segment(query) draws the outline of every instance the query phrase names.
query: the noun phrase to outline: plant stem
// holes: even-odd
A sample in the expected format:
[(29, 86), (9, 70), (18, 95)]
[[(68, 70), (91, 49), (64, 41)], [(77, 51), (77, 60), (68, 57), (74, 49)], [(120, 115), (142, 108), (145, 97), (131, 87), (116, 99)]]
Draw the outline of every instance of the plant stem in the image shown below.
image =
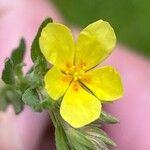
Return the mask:
[(57, 123), (56, 121), (54, 113), (52, 111), (48, 111), (49, 114), (51, 119), (54, 126), (55, 128)]

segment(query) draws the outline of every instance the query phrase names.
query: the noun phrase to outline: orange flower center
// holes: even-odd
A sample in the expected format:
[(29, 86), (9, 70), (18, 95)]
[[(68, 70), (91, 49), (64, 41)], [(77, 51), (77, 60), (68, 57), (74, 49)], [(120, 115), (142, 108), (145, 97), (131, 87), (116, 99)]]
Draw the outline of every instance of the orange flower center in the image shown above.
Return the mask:
[(78, 91), (80, 87), (80, 83), (77, 81), (81, 80), (88, 83), (90, 82), (91, 78), (85, 74), (86, 69), (86, 65), (85, 63), (81, 63), (77, 65), (72, 65), (68, 63), (67, 65), (66, 63), (66, 69), (62, 72), (64, 73), (63, 80), (64, 81), (68, 82), (68, 80), (69, 82), (71, 78), (72, 80), (72, 89), (76, 92)]
[(86, 64), (85, 63), (81, 63), (78, 65), (74, 65), (66, 64), (66, 68), (64, 72), (67, 76), (68, 75), (72, 76), (73, 80), (76, 81), (82, 79), (83, 74), (84, 76)]

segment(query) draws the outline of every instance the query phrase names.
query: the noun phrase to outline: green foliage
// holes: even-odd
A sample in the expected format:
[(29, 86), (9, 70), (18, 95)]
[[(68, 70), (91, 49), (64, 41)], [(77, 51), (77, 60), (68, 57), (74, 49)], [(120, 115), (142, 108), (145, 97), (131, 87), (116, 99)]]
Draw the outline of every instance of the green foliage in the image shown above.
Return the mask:
[(42, 29), (47, 25), (47, 24), (52, 22), (52, 19), (50, 18), (48, 18), (44, 20), (39, 28), (39, 29), (35, 38), (33, 41), (31, 49), (31, 57), (33, 62), (35, 62), (38, 57), (42, 57), (44, 60), (45, 58), (43, 56), (43, 54), (41, 52), (39, 44), (39, 38), (41, 34)]
[(10, 84), (11, 85), (16, 83), (17, 82), (16, 80), (16, 76), (18, 77), (22, 75), (23, 74), (22, 69), (23, 65), (24, 67), (23, 60), (25, 52), (25, 40), (22, 38), (20, 41), (18, 48), (17, 48), (13, 50), (10, 58), (7, 58), (5, 62), (5, 66), (2, 73), (2, 79), (6, 84)]
[(104, 122), (105, 123), (114, 124), (119, 123), (119, 119), (103, 111), (102, 112), (100, 117), (100, 121)]
[[(56, 130), (55, 133), (58, 132), (56, 136), (56, 142), (58, 139), (58, 143), (56, 145), (58, 144), (59, 148), (56, 149), (62, 148), (61, 147), (61, 145), (65, 145), (65, 148), (71, 150), (109, 150), (109, 148), (116, 148), (116, 146), (117, 146), (113, 140), (109, 138), (109, 137), (101, 128), (97, 126), (93, 126), (93, 124), (90, 124), (81, 128), (77, 129), (75, 129), (63, 120), (62, 119), (59, 113), (59, 107), (57, 108), (55, 108), (55, 110), (53, 113), (53, 117), (51, 117), (55, 125), (55, 127), (58, 126), (60, 131)], [(59, 136), (61, 137), (58, 137)]]
[[(1, 88), (0, 93), (0, 111), (6, 111), (7, 107), (9, 104), (8, 99), (5, 93), (4, 94), (5, 90), (4, 89), (2, 90)], [(0, 84), (1, 87), (3, 85), (1, 84)]]
[(17, 64), (14, 70), (15, 73), (18, 78), (21, 79), (23, 76), (23, 68), (25, 64), (23, 63), (19, 63), (21, 64)]
[[(48, 69), (48, 65), (44, 57), (42, 57), (38, 52), (36, 59), (35, 61), (34, 59), (34, 64), (31, 70), (25, 76), (24, 74), (22, 70), (22, 69), (24, 65), (23, 61), (25, 52), (25, 44), (24, 39), (21, 39), (18, 48), (14, 49), (12, 53), (10, 58), (7, 58), (5, 62), (5, 66), (2, 75), (2, 80), (4, 81), (5, 85), (3, 85), (0, 89), (0, 97), (1, 95), (0, 104), (0, 110), (1, 110), (5, 111), (10, 104), (13, 105), (16, 113), (17, 114), (23, 110), (24, 103), (30, 106), (33, 110), (34, 111), (38, 112), (43, 110), (44, 109), (49, 109), (53, 106), (50, 99), (48, 95), (46, 95), (46, 92), (40, 93), (42, 92), (37, 90), (40, 89), (44, 86), (44, 82), (43, 80), (44, 76)], [(51, 19), (47, 19), (42, 25), (40, 31), (50, 20)], [(33, 45), (35, 46), (37, 44), (35, 41), (37, 41), (39, 37), (37, 36), (35, 40)], [(44, 97), (41, 98), (40, 95)]]
[(22, 100), (22, 97), (20, 96), (22, 96), (20, 92), (20, 91), (15, 90), (11, 89), (9, 90), (7, 90), (6, 95), (7, 97), (7, 101), (11, 104), (12, 104), (16, 113), (17, 114), (18, 114), (23, 110), (24, 104)]
[(55, 102), (49, 98), (45, 99), (40, 102), (40, 104), (42, 108), (42, 109), (49, 110), (53, 109), (54, 104)]
[(95, 137), (93, 138), (98, 138), (98, 139), (107, 145), (109, 145), (113, 147), (116, 147), (116, 145), (108, 136), (103, 130), (97, 127), (92, 127), (91, 129), (91, 126), (86, 126), (88, 127), (84, 127), (84, 128), (80, 130), (84, 133), (85, 133), (92, 138)]
[(11, 85), (15, 83), (14, 67), (13, 61), (11, 59), (7, 58), (5, 62), (5, 66), (3, 71), (2, 74), (2, 79), (6, 84), (10, 84)]
[(42, 23), (39, 28), (36, 36), (34, 40), (33, 41), (31, 48), (31, 56), (32, 60), (34, 63), (34, 64), (32, 68), (29, 73), (28, 73), (26, 77), (31, 86), (34, 85), (35, 87), (40, 86), (44, 86), (43, 77), (48, 70), (48, 64), (45, 58), (41, 52), (39, 44), (39, 40), (41, 33), (42, 30), (47, 24), (52, 22), (52, 19), (50, 18), (46, 18), (48, 19), (45, 19)]
[(31, 86), (35, 85), (34, 86), (34, 87), (41, 86), (45, 85), (44, 84), (43, 78), (45, 74), (48, 70), (48, 65), (46, 61), (44, 61), (46, 60), (40, 57), (36, 57), (38, 58), (34, 61), (34, 64), (31, 71), (26, 75), (26, 78)]
[(5, 88), (1, 89), (0, 90), (0, 110), (5, 111), (10, 104), (13, 106), (16, 113), (17, 114), (18, 114), (23, 110), (24, 104), (23, 104), (21, 96), (22, 96), (21, 93), (21, 91), (19, 90), (17, 90), (11, 86), (6, 86)]
[(22, 99), (26, 105), (28, 105), (31, 107), (33, 111), (38, 112), (43, 110), (44, 109), (50, 109), (52, 106), (51, 100), (49, 98), (47, 94), (43, 95), (39, 89), (43, 88), (44, 86), (44, 81), (43, 81), (45, 73), (48, 71), (48, 64), (46, 60), (41, 52), (39, 44), (39, 40), (42, 29), (49, 23), (53, 21), (52, 20), (51, 18), (48, 18), (44, 20), (39, 28), (36, 36), (34, 40), (33, 41), (31, 49), (31, 57), (34, 64), (31, 70), (27, 73), (26, 78), (27, 81), (29, 85), (29, 87), (23, 94)]
[(22, 99), (25, 104), (31, 107), (34, 112), (41, 112), (43, 110), (52, 110), (54, 108), (55, 102), (51, 100), (45, 91), (44, 92), (37, 87), (35, 88), (36, 87), (31, 87), (27, 89), (22, 95)]
[(38, 92), (38, 91), (35, 87), (35, 89), (30, 88), (26, 90), (22, 96), (22, 99), (25, 104), (31, 107), (33, 111), (39, 112), (42, 111), (42, 108), (40, 104), (40, 92)]
[(114, 28), (118, 38), (120, 42), (130, 47), (135, 49), (139, 52), (145, 54), (145, 55), (150, 57), (150, 37), (149, 39), (150, 31), (150, 20), (147, 18), (150, 18), (150, 12), (149, 14), (150, 5), (150, 1), (148, 0), (119, 0), (121, 1), (115, 0), (62, 0), (53, 0), (54, 4), (56, 4), (62, 15), (63, 15), (67, 22), (72, 23), (72, 24), (84, 27), (93, 22), (99, 19), (102, 19), (107, 21), (111, 23), (111, 24)]
[(23, 62), (23, 60), (25, 52), (25, 42), (23, 38), (20, 41), (18, 48), (14, 49), (12, 52), (11, 57), (6, 59), (4, 68), (2, 74), (2, 80), (4, 81), (5, 85), (2, 86), (0, 90), (0, 94), (1, 98), (0, 103), (0, 110), (4, 110), (3, 111), (7, 109), (8, 105), (12, 104), (16, 113), (16, 114), (20, 113), (23, 109), (24, 104), (22, 100), (22, 95), (23, 89), (26, 89), (27, 85), (23, 76), (23, 72), (22, 69), (24, 65)]
[(75, 149), (77, 150), (80, 149), (78, 150), (82, 149), (80, 150), (88, 148), (90, 149), (93, 149), (93, 144), (90, 139), (87, 138), (89, 137), (87, 137), (82, 133), (77, 130), (70, 127), (70, 128), (67, 129), (66, 132), (68, 139), (70, 139), (70, 141)]
[(14, 64), (14, 67), (19, 64), (22, 63), (24, 58), (26, 46), (25, 44), (25, 40), (22, 38), (20, 41), (18, 48), (17, 48), (12, 51), (11, 58)]
[(69, 150), (68, 143), (67, 142), (67, 138), (62, 126), (58, 123), (57, 123), (55, 128), (55, 132), (56, 146), (57, 150)]

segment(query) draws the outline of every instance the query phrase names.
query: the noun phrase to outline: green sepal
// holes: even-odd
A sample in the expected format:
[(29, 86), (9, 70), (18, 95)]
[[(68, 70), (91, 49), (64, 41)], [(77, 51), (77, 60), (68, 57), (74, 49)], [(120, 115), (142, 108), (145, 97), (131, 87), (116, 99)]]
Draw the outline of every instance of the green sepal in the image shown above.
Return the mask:
[(55, 136), (56, 146), (57, 150), (69, 150), (68, 144), (67, 143), (67, 139), (66, 135), (62, 126), (57, 123), (56, 122), (55, 132)]
[(100, 121), (105, 122), (103, 123), (114, 124), (119, 123), (119, 119), (103, 111), (102, 112), (100, 117)]
[(33, 62), (35, 62), (38, 57), (43, 57), (44, 58), (43, 54), (41, 52), (39, 44), (39, 40), (42, 30), (47, 24), (52, 22), (52, 18), (49, 18), (45, 19), (42, 23), (39, 28), (36, 36), (34, 40), (33, 41), (31, 48), (31, 57)]
[[(91, 124), (89, 125), (84, 127), (79, 130), (86, 136), (91, 138), (92, 139), (96, 139), (94, 140), (99, 141), (99, 143), (101, 146), (102, 148), (103, 146), (108, 147), (105, 145), (108, 145), (112, 147), (117, 147), (116, 143), (111, 139), (110, 139), (106, 133), (106, 132), (101, 129), (100, 128), (91, 126)], [(96, 148), (98, 146), (97, 144)], [(93, 142), (94, 144), (94, 141)]]
[(96, 137), (92, 137), (90, 138), (94, 145), (94, 146), (93, 150), (109, 150), (109, 149), (105, 143), (100, 139)]
[(11, 58), (14, 64), (14, 67), (18, 64), (22, 63), (24, 59), (25, 51), (26, 48), (25, 41), (23, 38), (20, 40), (19, 46), (15, 49), (13, 51), (10, 58)]
[(90, 128), (90, 130), (86, 132), (91, 136), (97, 138), (102, 141), (106, 144), (110, 146), (115, 147), (117, 146), (116, 143), (111, 140), (108, 136), (102, 129), (98, 128), (94, 127), (96, 128)]
[(7, 84), (11, 84), (9, 85), (15, 84), (15, 80), (14, 67), (13, 61), (11, 59), (7, 58), (5, 61), (5, 65), (4, 69), (2, 73), (2, 80)]
[(36, 88), (28, 88), (24, 93), (22, 96), (22, 99), (25, 104), (31, 107), (33, 111), (37, 112), (41, 112), (42, 110), (42, 108), (40, 102), (40, 96)]
[(88, 148), (81, 144), (76, 141), (72, 140), (72, 144), (73, 144), (75, 150), (90, 150)]
[(80, 144), (80, 147), (91, 148), (92, 150), (93, 146), (93, 143), (81, 132), (77, 130), (70, 127), (66, 130), (67, 137), (69, 138), (72, 143), (72, 144), (76, 150), (76, 146), (78, 142), (78, 147)]

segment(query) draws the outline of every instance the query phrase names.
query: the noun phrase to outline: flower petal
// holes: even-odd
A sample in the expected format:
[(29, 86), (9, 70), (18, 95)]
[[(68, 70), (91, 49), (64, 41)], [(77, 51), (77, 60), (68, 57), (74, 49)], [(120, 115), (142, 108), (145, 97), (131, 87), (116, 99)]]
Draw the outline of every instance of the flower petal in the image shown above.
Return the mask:
[(66, 64), (71, 64), (72, 66), (74, 59), (74, 43), (72, 35), (70, 30), (65, 26), (60, 24), (50, 23), (42, 30), (40, 39), (39, 40), (40, 47), (43, 54), (48, 61), (52, 64), (62, 69), (64, 69)]
[(100, 100), (105, 101), (112, 101), (117, 99), (121, 97), (122, 97), (123, 93), (123, 88), (122, 84), (121, 79), (118, 73), (114, 68), (110, 66), (106, 66), (106, 67), (95, 69), (97, 70), (92, 70), (86, 73), (84, 77), (83, 77), (81, 82), (91, 90)]
[(56, 67), (53, 67), (53, 68), (49, 70), (45, 76), (44, 80), (45, 82), (45, 87), (49, 95), (52, 99), (57, 100), (62, 96), (63, 96), (65, 92), (69, 86), (70, 83), (72, 79), (72, 77), (65, 75), (59, 71)]
[(101, 108), (101, 104), (99, 100), (91, 94), (87, 92), (77, 83), (73, 82), (65, 95), (61, 104), (60, 111), (61, 115), (66, 122), (67, 122), (72, 126), (76, 128), (79, 128), (88, 124), (94, 121), (100, 117)]
[(76, 64), (85, 64), (87, 70), (92, 68), (97, 65), (102, 61), (109, 56), (116, 43), (116, 37), (113, 29), (108, 22), (102, 21), (104, 20), (100, 20), (98, 21), (93, 23), (86, 27), (80, 34), (76, 44), (76, 50), (77, 48), (76, 55)]

